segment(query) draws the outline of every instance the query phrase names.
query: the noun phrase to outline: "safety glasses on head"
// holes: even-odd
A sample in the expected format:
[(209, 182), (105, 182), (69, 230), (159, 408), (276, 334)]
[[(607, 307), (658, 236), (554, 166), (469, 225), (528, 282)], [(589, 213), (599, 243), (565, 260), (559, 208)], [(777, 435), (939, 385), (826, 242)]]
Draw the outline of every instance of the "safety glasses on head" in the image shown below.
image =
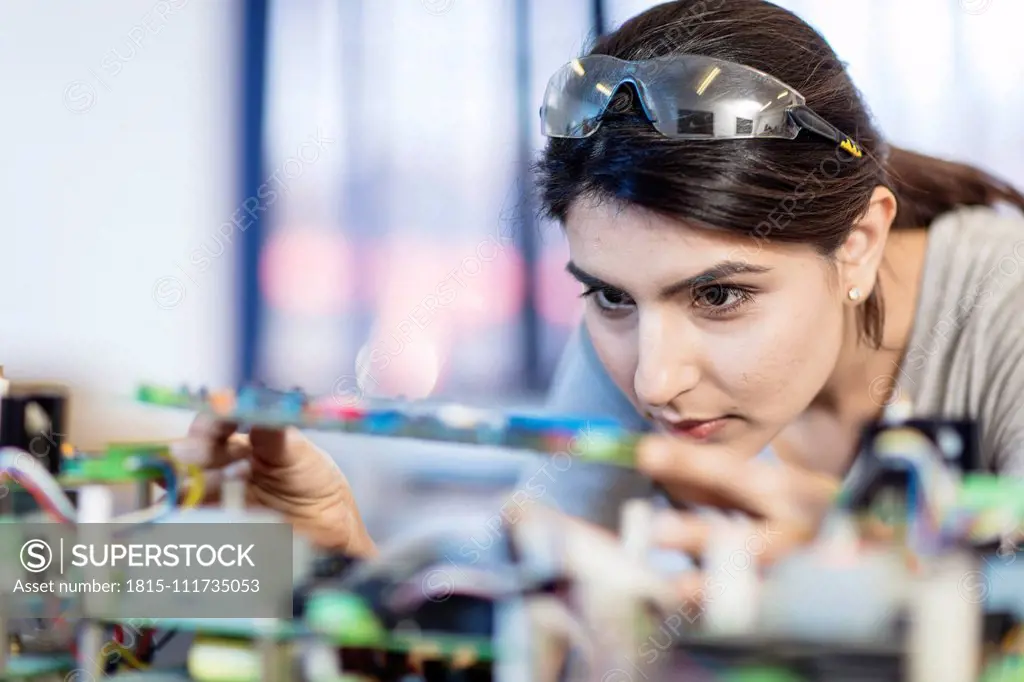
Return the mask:
[(585, 138), (595, 133), (609, 105), (629, 104), (631, 92), (624, 88), (626, 100), (613, 99), (625, 83), (635, 90), (644, 113), (658, 131), (668, 137), (687, 139), (736, 139), (769, 138), (794, 139), (802, 128), (835, 143), (854, 157), (862, 157), (862, 150), (854, 141), (808, 108), (802, 95), (778, 79), (747, 66), (701, 55), (674, 55), (639, 61), (628, 61), (605, 55), (591, 55), (570, 62), (558, 70), (549, 81), (540, 112), (543, 135), (559, 138)]

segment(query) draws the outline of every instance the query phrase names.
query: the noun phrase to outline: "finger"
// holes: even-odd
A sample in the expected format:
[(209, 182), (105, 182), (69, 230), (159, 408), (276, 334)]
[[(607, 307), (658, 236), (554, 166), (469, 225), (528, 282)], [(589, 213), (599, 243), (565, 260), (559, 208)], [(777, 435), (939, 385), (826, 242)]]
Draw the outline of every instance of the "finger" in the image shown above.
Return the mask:
[(316, 458), (324, 458), (334, 467), (333, 460), (304, 436), (300, 430), (294, 427), (279, 428), (255, 427), (250, 431), (250, 441), (252, 445), (252, 461), (262, 471), (285, 471), (296, 465), (308, 464)]
[[(767, 519), (748, 522), (749, 528), (738, 544), (733, 537), (729, 544), (735, 546), (729, 560), (748, 565), (754, 563), (760, 566), (770, 566), (813, 539), (816, 533), (816, 526), (796, 519)], [(728, 519), (692, 513), (666, 512), (655, 519), (653, 530), (653, 539), (659, 546), (684, 552), (704, 562), (707, 558), (710, 547), (716, 540), (723, 529), (723, 523), (732, 523)], [(704, 569), (712, 568), (705, 564)]]
[(238, 424), (231, 422), (220, 420), (210, 415), (204, 414), (199, 414), (193, 421), (189, 428), (188, 435), (189, 439), (207, 439), (219, 443), (226, 442), (229, 437), (237, 430)]
[(694, 571), (683, 574), (674, 580), (674, 588), (680, 599), (688, 607), (686, 615), (692, 624), (707, 598), (707, 578), (702, 572)]
[(638, 463), (640, 470), (661, 483), (675, 495), (693, 503), (740, 510), (756, 516), (766, 516), (779, 492), (775, 484), (778, 476), (769, 470), (757, 472), (758, 476), (750, 476), (754, 463), (726, 453), (717, 453), (713, 456), (697, 453), (683, 441), (668, 437), (654, 436), (643, 439), (638, 446)]
[(655, 543), (664, 548), (678, 550), (696, 556), (701, 556), (704, 552), (711, 535), (711, 525), (708, 520), (695, 513), (664, 512), (654, 520), (653, 539)]
[(253, 448), (253, 453), (256, 458), (269, 463), (280, 463), (288, 453), (288, 439), (295, 437), (289, 434), (290, 429), (273, 428), (262, 426), (252, 426), (249, 437)]
[(212, 441), (204, 439), (189, 439), (172, 444), (171, 452), (174, 457), (184, 464), (194, 464), (204, 468), (222, 468), (230, 464), (250, 457), (252, 453), (252, 447), (247, 435), (232, 433), (225, 441)]

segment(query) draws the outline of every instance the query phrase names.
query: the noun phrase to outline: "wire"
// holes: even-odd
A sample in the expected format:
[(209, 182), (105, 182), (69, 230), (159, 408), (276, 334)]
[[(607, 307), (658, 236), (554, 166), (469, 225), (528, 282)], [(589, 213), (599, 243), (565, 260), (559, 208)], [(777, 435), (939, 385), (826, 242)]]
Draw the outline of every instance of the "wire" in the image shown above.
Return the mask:
[(74, 505), (51, 473), (31, 454), (17, 448), (6, 447), (0, 449), (0, 476), (12, 480), (27, 490), (40, 506), (52, 516), (62, 523), (73, 523), (77, 513)]
[[(138, 471), (155, 468), (162, 471), (166, 490), (166, 494), (162, 504), (157, 504), (142, 510), (123, 515), (112, 520), (116, 524), (127, 524), (132, 526), (147, 525), (158, 521), (168, 516), (175, 510), (178, 493), (178, 477), (173, 460), (169, 456), (159, 457), (131, 458), (125, 465), (131, 470)], [(130, 528), (121, 530), (118, 534), (123, 534), (134, 529)]]
[(152, 645), (150, 652), (150, 658), (152, 658), (156, 653), (162, 649), (178, 634), (178, 630), (170, 630), (159, 640)]
[(149, 667), (148, 663), (139, 659), (144, 659), (146, 650), (152, 642), (152, 630), (148, 629), (140, 633), (139, 641), (134, 652), (124, 644), (124, 627), (116, 624), (113, 629), (113, 638), (111, 643), (117, 656), (108, 662), (109, 674), (113, 674), (122, 662), (132, 668), (143, 670)]
[(190, 484), (188, 494), (182, 505), (185, 508), (193, 508), (199, 506), (203, 500), (205, 493), (205, 483), (202, 468), (195, 464), (188, 464), (186, 468), (189, 478)]
[(141, 636), (135, 651), (136, 657), (144, 664), (149, 666), (152, 662), (154, 653), (153, 644), (155, 635), (155, 631), (150, 628), (144, 628), (141, 632)]
[[(446, 574), (446, 569), (440, 569), (434, 564), (400, 584), (392, 590), (388, 598), (388, 606), (396, 611), (411, 612), (421, 607), (426, 601), (441, 602), (453, 596), (472, 597), (483, 600), (498, 601), (523, 591), (522, 582), (513, 576), (487, 570), (455, 566), (454, 577)], [(433, 574), (440, 574), (448, 579), (429, 580)], [(439, 583), (436, 588), (426, 589), (429, 581)]]
[[(75, 524), (77, 519), (77, 509), (52, 473), (28, 452), (12, 447), (0, 448), (0, 477), (12, 480), (30, 493), (40, 507), (61, 523)], [(147, 469), (156, 469), (160, 471), (167, 491), (164, 501), (151, 507), (114, 518), (111, 523), (132, 525), (153, 523), (165, 517), (174, 511), (178, 497), (179, 479), (175, 460), (168, 455), (157, 457), (131, 458), (125, 464), (130, 471), (143, 471)], [(201, 470), (193, 465), (186, 469), (191, 474), (193, 485), (185, 506), (195, 506), (202, 498), (205, 488)]]
[(114, 646), (117, 653), (121, 658), (122, 661), (131, 667), (140, 670), (144, 670), (148, 668), (148, 665), (140, 661), (130, 649), (122, 644), (114, 642)]

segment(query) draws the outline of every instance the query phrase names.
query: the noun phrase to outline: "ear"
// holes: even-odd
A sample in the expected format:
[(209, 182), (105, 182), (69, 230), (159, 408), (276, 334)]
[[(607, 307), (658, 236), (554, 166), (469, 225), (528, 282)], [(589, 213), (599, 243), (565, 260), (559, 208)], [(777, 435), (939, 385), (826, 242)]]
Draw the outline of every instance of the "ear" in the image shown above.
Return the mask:
[(867, 209), (855, 223), (847, 238), (836, 254), (839, 270), (841, 289), (844, 297), (856, 287), (860, 295), (854, 298), (854, 302), (866, 300), (875, 286), (878, 271), (881, 265), (890, 229), (896, 215), (897, 203), (895, 196), (888, 188), (880, 186), (873, 191)]

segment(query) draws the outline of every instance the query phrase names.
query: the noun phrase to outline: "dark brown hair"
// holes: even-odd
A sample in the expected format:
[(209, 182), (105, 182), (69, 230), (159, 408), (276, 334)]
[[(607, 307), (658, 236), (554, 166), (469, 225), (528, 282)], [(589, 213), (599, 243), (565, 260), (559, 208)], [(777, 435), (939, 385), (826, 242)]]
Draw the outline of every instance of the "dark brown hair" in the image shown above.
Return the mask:
[[(792, 13), (764, 0), (680, 0), (655, 6), (595, 42), (588, 54), (603, 54), (625, 59), (643, 59), (677, 53), (699, 54), (744, 64), (772, 75), (804, 95), (810, 108), (857, 142), (865, 154), (858, 160), (818, 137), (802, 131), (796, 140), (674, 140), (661, 136), (646, 119), (631, 93), (621, 89), (603, 118), (601, 127), (587, 139), (550, 139), (537, 168), (543, 210), (549, 217), (563, 222), (573, 201), (585, 196), (632, 205), (693, 224), (779, 242), (811, 243), (823, 254), (832, 254), (845, 240), (850, 229), (866, 209), (873, 190), (881, 184), (890, 188), (900, 202), (893, 229), (926, 227), (941, 214), (963, 205), (993, 205), (1002, 201), (1024, 208), (1024, 195), (1007, 184), (975, 168), (887, 146), (841, 62), (821, 35)], [(861, 309), (861, 333), (878, 348), (885, 314), (877, 286)]]

